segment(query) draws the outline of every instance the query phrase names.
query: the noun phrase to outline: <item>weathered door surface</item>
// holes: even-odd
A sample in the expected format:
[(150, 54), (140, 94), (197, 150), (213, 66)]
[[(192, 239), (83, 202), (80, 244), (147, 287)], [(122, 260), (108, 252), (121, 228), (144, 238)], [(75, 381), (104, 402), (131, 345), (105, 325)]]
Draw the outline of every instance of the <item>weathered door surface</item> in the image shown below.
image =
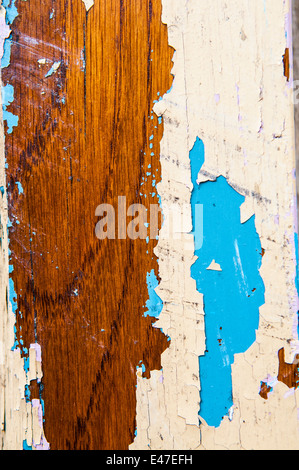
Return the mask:
[(1, 250), (0, 255), (0, 391), (1, 449), (101, 450), (298, 449), (299, 373), (297, 238), (291, 0), (235, 0), (206, 2), (199, 0), (2, 0), (0, 19), (2, 102), (0, 173)]

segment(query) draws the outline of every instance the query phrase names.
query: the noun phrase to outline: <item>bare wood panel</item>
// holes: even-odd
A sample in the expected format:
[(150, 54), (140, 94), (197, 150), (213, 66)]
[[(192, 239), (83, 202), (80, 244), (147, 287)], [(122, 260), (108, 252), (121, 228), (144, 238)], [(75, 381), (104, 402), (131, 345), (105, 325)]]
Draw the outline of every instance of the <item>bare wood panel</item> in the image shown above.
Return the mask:
[[(170, 88), (172, 81), (170, 72), (173, 50), (168, 46), (166, 26), (161, 23), (161, 0), (98, 0), (87, 14), (82, 0), (16, 1), (19, 14), (12, 26), (13, 43), (10, 66), (3, 71), (3, 82), (13, 84), (15, 92), (14, 101), (8, 110), (19, 116), (19, 122), (12, 134), (6, 134), (7, 181), (9, 202), (11, 263), (14, 267), (12, 277), (17, 295), (17, 340), (26, 348), (38, 341), (42, 347), (44, 378), (38, 391), (34, 383), (30, 389), (43, 398), (45, 407), (45, 432), (52, 449), (126, 449), (134, 438), (136, 405), (135, 390), (137, 365), (143, 360), (148, 377), (150, 370), (161, 368), (160, 355), (168, 346), (167, 338), (161, 331), (152, 327), (153, 318), (143, 316), (148, 296), (146, 274), (154, 269), (158, 276), (158, 264), (153, 252), (156, 241), (107, 240), (99, 241), (95, 236), (95, 208), (102, 203), (110, 203), (117, 209), (118, 196), (126, 196), (128, 205), (141, 202), (147, 206), (158, 201), (157, 197), (144, 197), (139, 194), (151, 194), (153, 179), (160, 180), (159, 144), (164, 128), (151, 113), (154, 100)], [(54, 63), (60, 63), (56, 71), (46, 76)], [(146, 176), (150, 164), (155, 176)], [(17, 182), (22, 184), (23, 192), (19, 192)], [(149, 138), (154, 135), (151, 149)]]

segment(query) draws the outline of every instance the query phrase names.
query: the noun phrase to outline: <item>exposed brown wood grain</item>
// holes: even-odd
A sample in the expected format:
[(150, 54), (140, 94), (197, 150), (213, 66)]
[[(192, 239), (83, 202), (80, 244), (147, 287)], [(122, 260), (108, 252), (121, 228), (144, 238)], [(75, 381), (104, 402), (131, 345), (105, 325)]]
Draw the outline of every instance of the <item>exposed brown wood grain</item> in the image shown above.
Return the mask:
[(289, 50), (287, 47), (285, 50), (285, 54), (283, 56), (284, 71), (284, 75), (287, 79), (288, 82), (290, 78), (290, 57)]
[[(97, 0), (87, 15), (82, 0), (28, 0), (16, 2), (19, 14), (12, 26), (13, 43), (10, 66), (3, 71), (3, 84), (11, 83), (15, 90), (15, 100), (8, 110), (19, 116), (19, 125), (6, 138), (7, 178), (9, 203), (11, 264), (15, 267), (12, 276), (18, 298), (17, 336), (27, 348), (36, 341), (42, 345), (43, 375), (41, 391), (45, 406), (45, 433), (52, 449), (127, 449), (134, 438), (136, 367), (142, 360), (148, 371), (161, 368), (160, 355), (168, 347), (167, 339), (161, 331), (152, 327), (153, 319), (143, 316), (148, 295), (145, 274), (154, 268), (158, 275), (157, 261), (153, 253), (155, 241), (108, 240), (100, 241), (95, 237), (95, 208), (102, 203), (110, 203), (117, 207), (118, 196), (126, 195), (128, 205), (141, 202), (147, 206), (158, 202), (157, 198), (141, 197), (141, 182), (150, 163), (155, 174), (159, 175), (159, 144), (164, 130), (156, 118), (150, 119), (153, 101), (171, 87), (172, 50), (168, 46), (166, 26), (161, 23), (161, 0)], [(62, 64), (54, 75), (44, 78), (54, 60)], [(142, 194), (152, 192), (152, 177), (142, 187)], [(21, 182), (25, 193), (19, 195), (16, 182)], [(42, 58), (49, 60), (48, 64), (40, 66), (37, 61)], [(149, 150), (149, 137), (153, 134), (154, 148)], [(55, 15), (50, 19), (52, 8)]]
[(297, 354), (293, 364), (289, 364), (285, 362), (285, 351), (283, 347), (278, 353), (279, 361), (279, 367), (278, 380), (286, 385), (290, 388), (294, 388), (297, 389), (299, 385), (299, 356)]
[(262, 382), (261, 385), (260, 391), (260, 395), (264, 400), (268, 400), (268, 395), (271, 391), (272, 389), (264, 382)]

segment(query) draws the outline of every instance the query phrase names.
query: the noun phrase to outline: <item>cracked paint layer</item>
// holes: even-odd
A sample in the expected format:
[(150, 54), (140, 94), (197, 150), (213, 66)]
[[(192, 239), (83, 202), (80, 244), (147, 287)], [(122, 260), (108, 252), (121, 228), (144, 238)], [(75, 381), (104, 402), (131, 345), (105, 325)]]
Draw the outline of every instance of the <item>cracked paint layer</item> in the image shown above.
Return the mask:
[[(200, 418), (204, 419), (208, 425), (218, 427), (224, 416), (228, 414), (233, 405), (233, 397), (231, 367), (234, 361), (234, 355), (246, 352), (254, 342), (259, 324), (259, 308), (264, 302), (264, 285), (259, 273), (262, 261), (261, 244), (255, 228), (254, 216), (242, 225), (240, 219), (240, 208), (246, 199), (231, 187), (223, 176), (218, 177), (215, 182), (207, 182), (197, 185), (197, 178), (204, 161), (204, 148), (202, 142), (197, 138), (193, 148), (190, 153), (191, 173), (193, 188), (191, 200), (193, 227), (196, 228), (196, 206), (203, 205), (203, 228), (204, 238), (202, 247), (194, 250), (197, 259), (191, 269), (192, 278), (196, 280), (197, 290), (204, 295), (205, 326), (206, 332), (206, 355), (199, 357), (199, 364), (201, 384), (201, 397)], [(218, 260), (223, 271), (207, 270), (214, 258)], [(195, 249), (197, 233), (194, 228)]]
[(154, 317), (158, 319), (161, 312), (163, 308), (163, 303), (161, 299), (157, 294), (155, 290), (158, 286), (159, 285), (158, 280), (155, 274), (154, 270), (151, 271), (151, 272), (147, 274), (147, 283), (149, 295), (149, 298), (146, 303), (147, 310), (144, 315), (147, 316)]
[[(172, 90), (155, 104), (154, 110), (164, 123), (164, 134), (160, 148), (162, 180), (157, 187), (163, 207), (175, 200), (178, 205), (190, 207), (189, 219), (185, 223), (182, 240), (164, 240), (163, 234), (170, 222), (166, 217), (156, 252), (159, 259), (160, 277), (159, 293), (164, 305), (157, 324), (171, 336), (171, 346), (162, 355), (163, 373), (153, 370), (149, 379), (137, 378), (137, 435), (131, 449), (192, 449), (223, 450), (297, 449), (299, 440), (298, 426), (299, 392), (277, 380), (279, 369), (277, 352), (284, 348), (286, 363), (292, 365), (299, 350), (298, 333), (298, 293), (296, 287), (296, 259), (294, 237), (296, 223), (295, 186), (294, 171), (295, 165), (292, 90), (284, 74), (283, 57), (289, 47), (289, 71), (292, 76), (290, 24), (291, 2), (234, 0), (215, 4), (194, 0), (178, 2), (163, 0), (163, 20), (168, 26), (169, 44), (175, 49), (173, 70), (174, 80)], [(248, 350), (234, 355), (231, 373), (234, 406), (218, 427), (208, 425), (204, 420), (198, 426), (198, 417), (203, 391), (199, 375), (198, 358), (205, 355), (207, 337), (203, 295), (199, 293), (191, 276), (191, 268), (196, 261), (194, 240), (185, 241), (192, 232), (191, 198), (193, 189), (189, 154), (197, 137), (205, 144), (205, 159), (197, 178), (197, 184), (217, 185), (217, 179), (222, 176), (230, 187), (243, 198), (238, 219), (261, 239), (253, 241), (253, 247), (263, 247), (254, 256), (265, 291), (264, 302), (259, 309), (259, 321), (254, 314), (255, 339), (253, 331)], [(223, 271), (208, 273), (215, 277), (225, 273), (221, 261), (214, 255), (210, 262), (214, 261)], [(260, 280), (260, 291), (251, 292), (251, 300), (261, 297), (257, 304), (262, 303), (262, 285)]]

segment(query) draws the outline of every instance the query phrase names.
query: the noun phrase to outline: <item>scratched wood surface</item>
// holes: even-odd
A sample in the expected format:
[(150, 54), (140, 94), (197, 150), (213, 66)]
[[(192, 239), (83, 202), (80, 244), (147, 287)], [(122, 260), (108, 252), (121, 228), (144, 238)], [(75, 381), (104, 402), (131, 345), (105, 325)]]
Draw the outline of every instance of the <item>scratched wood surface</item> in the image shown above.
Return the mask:
[[(294, 56), (293, 65), (294, 69), (293, 72), (294, 76), (294, 80), (298, 80), (299, 74), (299, 0), (293, 0), (292, 8), (293, 18), (293, 27), (292, 31), (293, 37), (293, 58)], [(299, 175), (299, 105), (296, 100), (296, 102), (294, 102), (295, 126), (296, 153), (296, 171)], [(298, 177), (296, 181), (297, 185), (297, 207), (299, 208), (299, 181)], [(297, 217), (299, 221), (299, 210), (298, 208)], [(295, 86), (294, 89), (298, 89)]]
[[(20, 119), (12, 134), (5, 134), (6, 170), (9, 210), (12, 277), (17, 295), (17, 339), (24, 350), (37, 341), (42, 347), (43, 383), (32, 382), (30, 387), (31, 397), (44, 399), (45, 433), (52, 449), (126, 449), (133, 442), (136, 423), (136, 368), (142, 360), (147, 371), (161, 368), (160, 355), (168, 347), (167, 338), (161, 331), (152, 327), (153, 318), (143, 316), (148, 295), (145, 275), (153, 269), (158, 274), (156, 258), (153, 253), (155, 241), (108, 240), (100, 242), (95, 236), (95, 208), (102, 203), (111, 203), (116, 209), (118, 196), (126, 196), (128, 205), (141, 202), (147, 206), (158, 202), (157, 197), (141, 197), (141, 181), (145, 181), (148, 165), (155, 169), (159, 181), (159, 143), (164, 131), (156, 116), (151, 120), (153, 101), (171, 87), (172, 48), (168, 46), (166, 26), (161, 23), (161, 0), (98, 0), (87, 14), (82, 0), (30, 0), (15, 2), (19, 13), (12, 26), (11, 65), (2, 71), (3, 84), (11, 83), (14, 87), (14, 101), (8, 109)], [(154, 177), (148, 177), (142, 189), (142, 194), (150, 193)], [(59, 70), (46, 78), (47, 73), (54, 62), (60, 62)], [(150, 150), (149, 138), (152, 134), (154, 144)], [(21, 183), (24, 192), (19, 192), (17, 183)]]

